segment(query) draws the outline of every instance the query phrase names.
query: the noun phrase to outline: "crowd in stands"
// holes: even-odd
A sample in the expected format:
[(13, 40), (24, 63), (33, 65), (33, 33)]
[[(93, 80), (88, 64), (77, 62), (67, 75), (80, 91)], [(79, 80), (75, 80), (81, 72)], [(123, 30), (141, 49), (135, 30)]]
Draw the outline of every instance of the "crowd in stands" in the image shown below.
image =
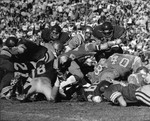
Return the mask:
[(111, 21), (115, 25), (123, 26), (127, 30), (126, 35), (129, 41), (125, 44), (128, 44), (123, 48), (130, 51), (130, 53), (133, 53), (135, 49), (142, 50), (148, 49), (149, 42), (148, 41), (150, 38), (150, 1), (148, 0), (131, 0), (133, 1), (125, 0), (80, 0), (32, 0), (0, 0), (0, 37), (5, 41), (6, 38), (11, 35), (15, 35), (19, 38), (25, 37), (32, 41), (36, 41), (41, 39), (41, 32), (44, 28), (48, 28), (52, 26), (57, 22), (61, 26), (63, 31), (67, 32), (72, 35), (82, 28), (80, 27), (84, 25), (89, 25), (93, 27), (99, 24), (101, 24), (105, 21)]

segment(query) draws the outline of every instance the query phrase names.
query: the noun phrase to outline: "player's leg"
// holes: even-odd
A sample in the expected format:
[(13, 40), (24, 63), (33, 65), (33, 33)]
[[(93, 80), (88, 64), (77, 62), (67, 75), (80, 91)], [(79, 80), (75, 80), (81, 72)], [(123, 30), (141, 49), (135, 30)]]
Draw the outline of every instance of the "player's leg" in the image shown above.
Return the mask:
[(20, 100), (24, 100), (30, 98), (31, 95), (37, 91), (37, 84), (38, 80), (37, 82), (38, 78), (35, 78), (33, 79), (29, 77), (23, 87), (23, 95), (26, 95), (23, 97), (25, 98)]
[(2, 79), (0, 85), (0, 91), (5, 87), (10, 85), (11, 79), (13, 79), (14, 75), (13, 73), (7, 73)]
[(132, 65), (133, 71), (134, 72), (136, 72), (137, 69), (143, 65), (143, 63), (140, 57), (136, 56)]
[(52, 95), (52, 89), (51, 84), (47, 85), (43, 85), (42, 87), (43, 91), (42, 92), (45, 96), (48, 101), (53, 100), (54, 100), (54, 97)]
[(52, 94), (52, 87), (50, 79), (46, 77), (40, 77), (38, 78), (39, 84), (36, 85), (38, 85), (37, 88), (37, 92), (44, 94), (45, 96), (48, 101), (53, 100), (54, 100), (54, 98)]
[(126, 101), (125, 101), (123, 96), (122, 95), (118, 97), (117, 100), (117, 101), (120, 105), (121, 106), (126, 107), (127, 105)]
[(55, 83), (53, 87), (52, 88), (52, 94), (51, 96), (55, 101), (58, 93), (58, 92), (60, 84), (60, 80), (57, 78)]
[(67, 86), (68, 85), (72, 84), (76, 82), (76, 79), (74, 75), (71, 75), (71, 76), (67, 78), (67, 80), (61, 82), (60, 85), (61, 90), (62, 88)]
[(82, 71), (79, 65), (74, 61), (73, 62), (72, 60), (71, 65), (68, 69), (71, 74), (75, 76), (76, 81), (80, 83), (81, 85), (85, 85), (89, 83), (88, 80), (86, 80)]
[[(83, 83), (81, 79), (81, 78), (75, 75), (72, 75), (68, 77), (67, 80), (60, 83), (59, 93), (63, 96), (66, 97), (66, 95), (67, 97), (66, 92), (67, 94), (69, 87), (70, 89), (71, 90), (78, 86), (78, 87), (82, 85), (83, 87)], [(76, 91), (72, 91), (75, 92), (79, 89), (76, 88)]]
[[(10, 61), (9, 60), (4, 58), (0, 58), (0, 68), (5, 70), (9, 72), (14, 72), (14, 64)], [(7, 57), (6, 56), (6, 58), (7, 58)]]
[(119, 84), (112, 84), (107, 88), (105, 89), (103, 95), (105, 98), (106, 99), (109, 101), (110, 101), (115, 104), (119, 104), (118, 103), (123, 106), (125, 106), (125, 103), (123, 99), (125, 98), (122, 97), (122, 93), (120, 92), (122, 88), (123, 87)]
[(70, 67), (68, 68), (69, 72), (73, 75), (75, 75), (82, 79), (84, 76), (81, 70), (79, 65), (74, 61), (72, 61)]

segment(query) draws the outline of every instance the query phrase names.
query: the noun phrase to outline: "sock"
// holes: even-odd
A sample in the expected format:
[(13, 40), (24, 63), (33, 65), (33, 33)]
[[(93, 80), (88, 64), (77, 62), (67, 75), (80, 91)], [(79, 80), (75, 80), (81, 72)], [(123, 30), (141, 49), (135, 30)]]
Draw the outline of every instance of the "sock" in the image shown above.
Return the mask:
[(60, 88), (62, 88), (66, 86), (75, 82), (76, 82), (76, 80), (74, 76), (73, 75), (68, 78), (67, 79), (67, 80), (60, 83)]

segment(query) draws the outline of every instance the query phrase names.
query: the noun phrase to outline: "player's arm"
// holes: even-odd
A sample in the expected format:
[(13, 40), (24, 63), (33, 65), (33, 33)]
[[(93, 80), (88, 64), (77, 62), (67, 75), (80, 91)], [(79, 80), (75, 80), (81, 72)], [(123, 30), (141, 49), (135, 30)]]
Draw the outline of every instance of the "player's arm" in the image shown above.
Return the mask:
[(96, 51), (105, 50), (114, 45), (119, 44), (122, 42), (120, 41), (122, 40), (118, 39), (110, 42), (103, 43), (103, 44), (99, 42), (93, 42), (85, 44), (83, 44), (76, 50), (71, 50), (61, 55), (62, 57), (64, 55), (74, 59), (77, 58), (87, 55), (92, 55), (96, 54)]
[[(120, 40), (121, 38), (122, 43), (125, 44), (128, 42), (127, 35), (127, 30), (123, 29), (122, 28), (122, 32), (119, 38)], [(121, 30), (120, 29), (120, 31), (121, 31)]]
[(120, 39), (116, 39), (113, 41), (108, 41), (107, 43), (109, 47), (120, 44), (121, 42), (122, 44), (122, 40)]
[(67, 46), (66, 47), (66, 52), (70, 51), (71, 50), (75, 49), (80, 46), (83, 42), (84, 40), (81, 34), (79, 34), (75, 35), (72, 39), (70, 39)]
[(20, 54), (24, 53), (27, 48), (26, 47), (24, 44), (22, 44), (18, 45), (18, 46), (13, 48), (13, 51), (12, 49), (14, 56), (16, 54)]
[(93, 42), (85, 44), (83, 44), (76, 50), (71, 50), (65, 53), (66, 56), (67, 54), (69, 58), (71, 56), (69, 55), (74, 55), (75, 57), (74, 58), (82, 57), (83, 56), (88, 55), (92, 55), (96, 53), (96, 51), (105, 50), (112, 46), (116, 44), (120, 44), (122, 42), (120, 41), (122, 40), (118, 39), (110, 42), (103, 43), (103, 44), (99, 42)]
[(98, 42), (92, 43), (91, 43), (88, 45), (87, 46), (86, 48), (85, 46), (86, 50), (91, 51), (96, 51), (105, 50), (112, 46), (120, 44), (122, 41), (121, 39), (117, 39), (113, 41), (108, 41), (108, 42), (101, 44), (103, 43), (96, 43)]

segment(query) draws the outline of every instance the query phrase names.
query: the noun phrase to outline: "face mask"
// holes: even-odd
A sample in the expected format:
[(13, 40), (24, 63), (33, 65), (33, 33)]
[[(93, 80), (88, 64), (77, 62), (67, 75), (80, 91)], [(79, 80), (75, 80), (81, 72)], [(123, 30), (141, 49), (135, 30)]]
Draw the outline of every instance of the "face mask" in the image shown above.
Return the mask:
[(145, 82), (148, 84), (150, 84), (150, 75), (149, 72), (145, 78)]
[(51, 38), (54, 39), (58, 39), (59, 37), (59, 33), (58, 33), (54, 31), (52, 31), (50, 35)]

